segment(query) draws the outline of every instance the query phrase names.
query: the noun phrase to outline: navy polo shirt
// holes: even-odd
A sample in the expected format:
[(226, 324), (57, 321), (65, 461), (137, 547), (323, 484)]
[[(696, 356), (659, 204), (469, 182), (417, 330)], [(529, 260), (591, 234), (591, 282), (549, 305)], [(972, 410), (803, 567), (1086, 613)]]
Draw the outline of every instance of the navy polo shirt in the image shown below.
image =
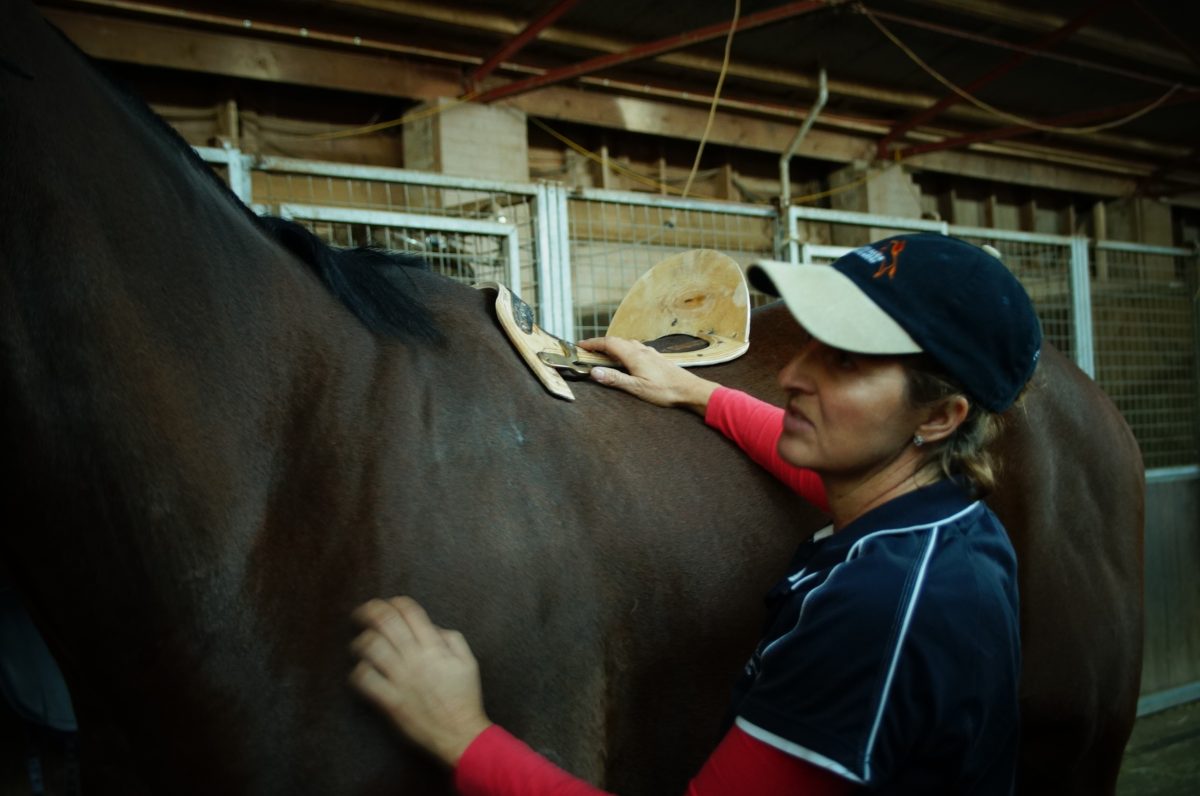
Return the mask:
[(903, 495), (867, 513), (837, 533), (802, 544), (786, 577), (768, 594), (769, 627), (736, 688), (733, 707), (737, 725), (754, 738), (854, 781), (886, 793), (1011, 794), (1017, 756), (1020, 651), (1015, 553), (996, 515), (949, 479)]

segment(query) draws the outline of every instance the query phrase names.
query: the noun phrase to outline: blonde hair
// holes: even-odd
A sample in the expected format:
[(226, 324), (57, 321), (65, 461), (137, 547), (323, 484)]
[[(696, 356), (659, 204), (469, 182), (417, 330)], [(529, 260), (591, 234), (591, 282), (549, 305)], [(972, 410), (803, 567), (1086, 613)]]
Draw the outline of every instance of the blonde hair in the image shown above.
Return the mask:
[[(998, 435), (1002, 427), (1001, 415), (984, 409), (967, 396), (970, 406), (966, 419), (945, 439), (928, 443), (926, 448), (927, 466), (936, 468), (942, 477), (965, 479), (973, 496), (984, 498), (994, 490), (999, 472), (999, 464), (988, 450), (989, 445)], [(965, 391), (928, 356), (917, 356), (905, 363), (908, 388), (908, 400), (913, 408), (932, 407), (957, 395), (965, 395)], [(1018, 404), (1023, 398), (1023, 394), (1017, 398)]]

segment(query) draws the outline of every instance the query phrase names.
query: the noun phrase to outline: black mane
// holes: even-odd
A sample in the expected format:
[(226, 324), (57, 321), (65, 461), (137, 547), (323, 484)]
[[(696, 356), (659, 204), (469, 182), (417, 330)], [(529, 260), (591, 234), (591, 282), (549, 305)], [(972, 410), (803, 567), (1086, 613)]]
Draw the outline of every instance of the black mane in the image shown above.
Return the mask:
[(271, 238), (309, 265), (331, 292), (371, 331), (397, 338), (436, 341), (440, 336), (429, 310), (413, 296), (415, 286), (405, 269), (429, 270), (428, 264), (416, 255), (391, 252), (371, 247), (337, 248), (327, 244), (301, 224), (283, 218), (264, 216), (255, 220)]
[[(398, 278), (404, 268), (428, 269), (428, 265), (417, 256), (394, 253), (370, 247), (342, 249), (329, 246), (300, 224), (280, 218), (257, 216), (228, 186), (180, 134), (104, 66), (81, 50), (64, 34), (51, 24), (56, 33), (104, 78), (130, 110), (178, 147), (192, 166), (218, 187), (220, 193), (271, 239), (298, 257), (316, 273), (326, 287), (372, 332), (401, 339), (435, 341), (441, 337), (431, 314), (415, 296), (415, 285), (410, 277)], [(3, 66), (25, 75), (5, 62)]]

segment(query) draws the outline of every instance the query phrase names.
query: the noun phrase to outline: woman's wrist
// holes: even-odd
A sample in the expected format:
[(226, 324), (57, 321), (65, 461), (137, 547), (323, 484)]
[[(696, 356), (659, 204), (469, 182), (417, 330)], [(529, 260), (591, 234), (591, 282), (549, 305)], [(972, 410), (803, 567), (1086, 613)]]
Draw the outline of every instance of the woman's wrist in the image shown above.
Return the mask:
[(430, 746), (429, 751), (451, 769), (456, 768), (464, 753), (493, 723), (485, 717), (476, 722), (470, 724), (439, 740), (436, 744)]
[(712, 395), (721, 385), (697, 376), (684, 392), (676, 403), (678, 407), (686, 408), (703, 417), (706, 415), (708, 404)]

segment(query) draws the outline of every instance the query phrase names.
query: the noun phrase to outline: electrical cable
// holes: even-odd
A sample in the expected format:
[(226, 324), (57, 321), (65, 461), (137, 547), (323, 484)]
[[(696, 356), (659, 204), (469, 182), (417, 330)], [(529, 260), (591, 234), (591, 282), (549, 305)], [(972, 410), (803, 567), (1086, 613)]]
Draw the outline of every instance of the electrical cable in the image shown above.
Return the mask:
[(741, 0), (735, 0), (733, 16), (730, 23), (730, 29), (726, 39), (723, 60), (710, 108), (704, 131), (701, 137), (697, 150), (692, 168), (681, 195), (686, 198), (690, 190), (699, 166), (703, 152), (715, 118), (720, 96), (730, 62), (732, 45), (741, 11)]
[(1149, 113), (1159, 107), (1181, 88), (1181, 84), (1175, 84), (1160, 97), (1139, 110), (1119, 119), (1088, 127), (1077, 127), (1046, 125), (999, 109), (976, 97), (958, 86), (931, 67), (897, 37), (864, 5), (860, 3), (857, 7), (885, 36), (917, 65), (944, 86), (973, 105), (1004, 119), (1027, 128), (1046, 132), (1079, 135), (1085, 135), (1115, 128), (1126, 124)]

